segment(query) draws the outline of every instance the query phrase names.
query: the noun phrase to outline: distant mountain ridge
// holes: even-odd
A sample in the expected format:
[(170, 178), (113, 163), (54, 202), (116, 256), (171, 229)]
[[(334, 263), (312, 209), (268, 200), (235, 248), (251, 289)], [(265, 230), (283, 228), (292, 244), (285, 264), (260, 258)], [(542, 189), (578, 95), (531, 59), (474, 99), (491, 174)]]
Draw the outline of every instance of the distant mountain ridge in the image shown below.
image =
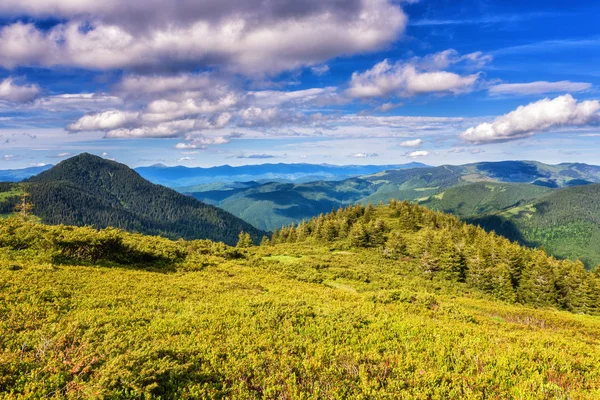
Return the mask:
[(0, 182), (18, 182), (31, 177), (52, 168), (53, 165), (47, 164), (48, 165), (30, 167), (18, 169), (0, 170)]
[(47, 224), (90, 225), (99, 228), (111, 226), (126, 230), (172, 238), (197, 239), (209, 239), (232, 244), (236, 243), (238, 234), (242, 231), (250, 233), (254, 240), (258, 242), (264, 233), (229, 213), (165, 187), (148, 182), (131, 169), (125, 165), (86, 153), (82, 153), (59, 163), (54, 167), (18, 184), (3, 184), (3, 191), (12, 195), (3, 196), (4, 202), (14, 206), (17, 188), (30, 194), (30, 199), (34, 206), (34, 214)]
[[(387, 202), (392, 199), (413, 201), (433, 209), (452, 213), (512, 239), (531, 246), (546, 245), (552, 241), (542, 233), (550, 232), (551, 224), (546, 220), (527, 225), (524, 220), (512, 221), (514, 214), (496, 215), (512, 208), (517, 209), (557, 192), (557, 187), (565, 188), (562, 192), (564, 197), (571, 190), (597, 186), (595, 182), (600, 182), (600, 167), (576, 163), (552, 165), (528, 161), (507, 161), (495, 163), (488, 162), (454, 166), (448, 165), (442, 166), (386, 171), (336, 182), (319, 181), (306, 183), (265, 183), (250, 182), (215, 185), (206, 185), (202, 191), (188, 193), (201, 200), (219, 206), (259, 228), (269, 230), (301, 221), (349, 204)], [(597, 239), (580, 243), (570, 240), (563, 240), (566, 248), (551, 244), (548, 249), (557, 257), (582, 258), (588, 267), (592, 267), (596, 261), (600, 263), (600, 234)], [(571, 214), (567, 220), (577, 220), (577, 207), (566, 207), (561, 213)], [(593, 233), (600, 224), (594, 222), (592, 227), (588, 226), (587, 231)], [(592, 199), (579, 207), (592, 206), (596, 201)], [(537, 228), (541, 229), (537, 236), (533, 235)], [(554, 206), (553, 212), (558, 212), (559, 208)]]
[(416, 162), (406, 164), (388, 165), (348, 165), (342, 166), (326, 164), (284, 163), (274, 164), (270, 163), (253, 165), (237, 166), (225, 165), (205, 168), (178, 166), (170, 167), (160, 164), (144, 167), (134, 168), (138, 173), (147, 180), (183, 191), (190, 191), (190, 186), (222, 182), (262, 181), (261, 180), (288, 182), (302, 182), (320, 180), (342, 180), (350, 177), (370, 174), (386, 170), (392, 170), (423, 167), (428, 165)]
[(416, 201), (425, 200), (452, 187), (463, 186), (478, 182), (526, 183), (539, 188), (568, 187), (574, 183), (578, 185), (600, 182), (600, 167), (582, 164), (568, 164), (550, 165), (529, 161), (506, 161), (497, 163), (487, 162), (453, 166), (425, 167), (397, 170), (388, 170), (340, 181), (319, 181), (303, 183), (262, 183), (253, 182), (216, 184), (200, 186), (187, 192), (196, 198), (227, 210), (262, 229), (270, 230), (306, 219), (344, 205), (356, 203), (373, 203), (386, 202), (392, 199)]

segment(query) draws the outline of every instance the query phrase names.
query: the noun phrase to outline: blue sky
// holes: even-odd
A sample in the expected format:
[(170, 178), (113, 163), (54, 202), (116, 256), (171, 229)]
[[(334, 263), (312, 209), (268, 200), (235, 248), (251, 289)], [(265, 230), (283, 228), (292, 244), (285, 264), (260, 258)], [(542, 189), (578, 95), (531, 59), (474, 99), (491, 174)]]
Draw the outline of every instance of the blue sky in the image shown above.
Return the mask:
[(135, 166), (157, 163), (202, 166), (272, 162), (297, 162), (343, 164), (385, 164), (418, 161), (434, 165), (490, 160), (527, 159), (552, 163), (582, 162), (599, 164), (600, 123), (600, 32), (596, 21), (600, 6), (597, 1), (507, 1), (283, 0), (278, 2), (233, 0), (129, 1), (4, 0), (0, 10), (0, 170), (56, 162), (85, 150)]

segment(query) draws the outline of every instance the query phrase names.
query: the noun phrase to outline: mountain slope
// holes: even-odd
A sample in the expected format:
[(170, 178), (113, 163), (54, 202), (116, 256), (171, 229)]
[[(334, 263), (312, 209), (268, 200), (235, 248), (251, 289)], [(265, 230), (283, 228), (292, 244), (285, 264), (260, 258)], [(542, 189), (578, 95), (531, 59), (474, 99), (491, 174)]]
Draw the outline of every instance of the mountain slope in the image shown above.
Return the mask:
[[(286, 224), (303, 220), (343, 205), (358, 203), (373, 203), (386, 202), (392, 199), (416, 201), (426, 199), (443, 192), (448, 188), (468, 185), (478, 182), (491, 182), (526, 183), (541, 187), (539, 191), (531, 187), (519, 198), (520, 191), (511, 191), (514, 203), (507, 203), (507, 199), (503, 200), (502, 208), (512, 205), (518, 201), (531, 199), (529, 192), (543, 194), (546, 188), (558, 186), (562, 187), (600, 182), (600, 167), (581, 164), (562, 164), (554, 166), (530, 161), (507, 161), (492, 163), (488, 162), (455, 166), (428, 167), (383, 171), (377, 173), (334, 182), (319, 181), (304, 183), (276, 183), (272, 182), (261, 184), (256, 182), (221, 184), (194, 188), (186, 193), (202, 201), (218, 206), (251, 223), (260, 229), (271, 230)], [(489, 206), (485, 212), (496, 211), (500, 209)]]
[(46, 223), (53, 224), (86, 225), (97, 227), (115, 226), (126, 230), (165, 236), (171, 238), (184, 238), (189, 239), (206, 238), (231, 244), (235, 243), (240, 230), (248, 232), (258, 241), (263, 233), (245, 222), (222, 210), (178, 193), (173, 190), (148, 182), (127, 166), (85, 153), (64, 161), (49, 170), (29, 179), (25, 184), (34, 205), (34, 213)]
[(474, 217), (496, 212), (511, 207), (539, 198), (552, 191), (549, 188), (530, 184), (485, 182), (480, 182), (467, 185), (462, 185), (449, 188), (435, 195), (424, 198), (416, 199), (418, 203), (431, 209), (453, 214), (462, 217)]
[(527, 249), (451, 217), (413, 204), (393, 202), (389, 206), (351, 207), (278, 232), (273, 241), (260, 246), (233, 248), (205, 241), (186, 242), (106, 230), (45, 225), (17, 218), (0, 221), (0, 398), (225, 399), (600, 399), (600, 274), (585, 271), (580, 263), (555, 260), (539, 250)]
[[(446, 166), (387, 171), (337, 182), (326, 182), (320, 181), (300, 184), (260, 183), (254, 182), (207, 186), (206, 191), (189, 193), (196, 198), (218, 206), (262, 229), (271, 230), (290, 223), (297, 223), (338, 207), (356, 203), (372, 203), (387, 202), (391, 199), (415, 201), (436, 210), (450, 212), (465, 218), (475, 218), (474, 222), (524, 244), (535, 246), (546, 245), (552, 255), (574, 259), (581, 258), (589, 269), (598, 262), (595, 247), (600, 248), (600, 240), (592, 233), (600, 225), (589, 221), (576, 223), (587, 225), (585, 232), (589, 233), (585, 240), (563, 239), (564, 249), (559, 244), (559, 240), (542, 233), (532, 234), (538, 231), (523, 221), (517, 224), (504, 217), (495, 214), (508, 208), (522, 206), (552, 192), (554, 187), (567, 187), (574, 186), (584, 188), (600, 180), (600, 167), (581, 164), (548, 165), (529, 161), (490, 162), (453, 166)], [(563, 207), (562, 213), (572, 214), (572, 219), (578, 219), (577, 208)]]
[(478, 224), (488, 230), (493, 230), (502, 235), (530, 246), (543, 246), (549, 253), (562, 258), (581, 259), (589, 269), (600, 264), (600, 184), (593, 184), (584, 186), (574, 187), (553, 191), (532, 201), (522, 204), (488, 215), (470, 218), (470, 222)]
[(408, 164), (392, 165), (351, 165), (341, 166), (325, 164), (306, 164), (302, 163), (292, 164), (265, 164), (238, 166), (232, 166), (226, 165), (206, 168), (196, 167), (191, 168), (183, 166), (169, 167), (162, 165), (156, 165), (145, 167), (139, 167), (134, 169), (144, 178), (152, 182), (175, 188), (186, 192), (195, 191), (193, 186), (221, 182), (261, 181), (262, 180), (286, 182), (306, 182), (320, 180), (341, 180), (356, 176), (370, 174), (385, 170), (425, 167), (422, 163), (413, 162)]

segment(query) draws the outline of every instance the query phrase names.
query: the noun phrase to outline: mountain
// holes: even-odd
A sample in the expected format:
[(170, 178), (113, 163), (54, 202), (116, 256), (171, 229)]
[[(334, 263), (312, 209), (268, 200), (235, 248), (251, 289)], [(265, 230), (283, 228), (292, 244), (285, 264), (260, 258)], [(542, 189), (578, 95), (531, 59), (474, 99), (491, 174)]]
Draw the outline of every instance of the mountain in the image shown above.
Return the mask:
[[(64, 161), (21, 184), (15, 184), (11, 187), (4, 187), (4, 203), (10, 206), (14, 205), (17, 188), (27, 191), (34, 206), (34, 214), (47, 224), (90, 225), (98, 228), (111, 226), (147, 234), (160, 235), (171, 238), (200, 239), (210, 239), (231, 244), (236, 243), (239, 232), (246, 231), (257, 241), (263, 236), (262, 232), (227, 212), (167, 188), (148, 182), (127, 166), (89, 154), (84, 153)], [(12, 197), (5, 194), (8, 190), (12, 190)]]
[(462, 217), (474, 217), (492, 213), (530, 201), (537, 199), (552, 191), (550, 188), (530, 184), (516, 183), (481, 182), (471, 184), (454, 186), (434, 195), (414, 200), (427, 208), (453, 214)]
[(280, 231), (259, 246), (230, 247), (206, 241), (176, 241), (107, 229), (99, 231), (83, 227), (49, 226), (19, 218), (0, 220), (0, 398), (204, 399), (598, 399), (600, 394), (600, 273), (585, 271), (581, 263), (553, 259), (540, 250), (528, 249), (452, 217), (413, 204), (394, 202), (385, 206), (353, 206)]
[[(393, 198), (400, 200), (421, 201), (443, 192), (449, 188), (469, 185), (478, 182), (501, 182), (527, 184), (535, 187), (524, 192), (516, 186), (512, 187), (510, 199), (515, 202), (532, 199), (529, 193), (543, 194), (552, 186), (562, 187), (600, 182), (600, 167), (581, 164), (572, 164), (548, 165), (536, 162), (524, 161), (507, 161), (492, 163), (488, 162), (454, 166), (427, 167), (385, 171), (339, 181), (320, 181), (304, 183), (261, 183), (253, 182), (215, 184), (198, 187), (186, 193), (202, 201), (218, 206), (251, 223), (261, 229), (272, 230), (284, 225), (306, 219), (340, 206), (355, 203), (373, 203), (386, 202)], [(507, 203), (508, 197), (504, 197), (503, 207), (512, 205)], [(500, 210), (492, 207), (487, 211)], [(504, 192), (497, 192), (494, 196)]]
[(468, 221), (480, 225), (488, 230), (493, 230), (502, 235), (526, 245), (534, 247), (543, 246), (549, 253), (562, 258), (575, 259), (580, 258), (589, 269), (600, 264), (600, 183), (577, 187), (573, 187), (552, 191), (531, 201), (520, 204), (486, 215), (469, 218)]
[(254, 181), (305, 182), (320, 180), (342, 180), (354, 176), (371, 174), (385, 170), (413, 168), (427, 166), (421, 163), (413, 162), (408, 164), (392, 165), (354, 165), (340, 166), (325, 164), (306, 164), (302, 163), (292, 164), (265, 164), (238, 166), (232, 166), (226, 165), (207, 168), (196, 167), (192, 168), (181, 166), (169, 167), (159, 164), (146, 167), (139, 167), (135, 169), (140, 175), (151, 182), (178, 189), (183, 192), (189, 192), (196, 191), (193, 186), (213, 183)]
[(18, 169), (0, 170), (0, 182), (18, 182), (38, 174), (51, 168), (53, 166), (48, 164), (43, 166), (27, 167), (28, 168)]
[[(577, 188), (594, 187), (593, 182), (600, 182), (600, 167), (581, 164), (568, 164), (550, 165), (528, 161), (508, 161), (492, 163), (487, 162), (455, 166), (443, 166), (386, 171), (336, 182), (321, 181), (297, 184), (265, 183), (249, 182), (206, 186), (203, 191), (188, 193), (196, 198), (224, 209), (261, 229), (272, 230), (284, 225), (295, 223), (349, 204), (387, 202), (391, 199), (414, 201), (436, 210), (453, 213), (527, 245), (534, 246), (545, 246), (556, 257), (581, 258), (588, 268), (594, 266), (600, 252), (600, 240), (591, 235), (589, 240), (564, 240), (565, 248), (560, 248), (558, 241), (543, 235), (532, 236), (533, 228), (523, 222), (505, 224), (506, 217), (494, 215), (512, 207), (518, 208), (555, 191), (554, 187)], [(574, 208), (565, 207), (561, 212), (571, 214), (573, 219), (578, 219), (578, 211)], [(592, 226), (600, 226), (593, 221)]]

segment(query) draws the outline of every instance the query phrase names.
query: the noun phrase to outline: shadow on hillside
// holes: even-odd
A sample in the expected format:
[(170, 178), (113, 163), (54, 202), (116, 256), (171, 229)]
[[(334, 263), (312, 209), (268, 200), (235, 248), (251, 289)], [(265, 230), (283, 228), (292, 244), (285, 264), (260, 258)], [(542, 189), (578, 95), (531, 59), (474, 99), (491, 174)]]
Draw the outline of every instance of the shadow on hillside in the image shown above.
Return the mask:
[(131, 269), (136, 269), (162, 273), (175, 272), (177, 264), (182, 258), (174, 258), (134, 249), (126, 245), (122, 244), (109, 249), (104, 249), (100, 250), (82, 246), (67, 248), (63, 248), (56, 252), (51, 257), (52, 263), (58, 265), (85, 266), (108, 267), (117, 267)]
[(529, 247), (538, 247), (539, 243), (527, 241), (514, 223), (508, 219), (498, 216), (484, 216), (486, 217), (474, 218), (465, 218), (465, 222), (479, 226), (488, 232), (494, 232), (512, 241), (515, 241), (522, 245)]

